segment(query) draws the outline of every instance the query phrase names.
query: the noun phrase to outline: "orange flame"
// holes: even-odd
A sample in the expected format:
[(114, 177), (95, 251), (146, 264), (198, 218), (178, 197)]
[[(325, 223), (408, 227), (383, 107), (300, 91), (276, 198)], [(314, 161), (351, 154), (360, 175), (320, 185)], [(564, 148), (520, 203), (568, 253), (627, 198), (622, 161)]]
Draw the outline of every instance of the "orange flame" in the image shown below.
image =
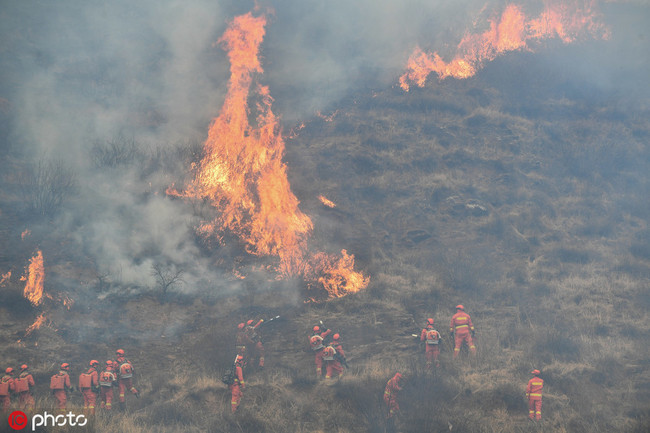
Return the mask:
[(27, 276), (20, 279), (27, 282), (24, 291), (24, 297), (28, 299), (35, 307), (42, 302), (45, 276), (44, 272), (43, 253), (39, 250), (34, 257), (31, 258), (27, 271)]
[(0, 285), (2, 285), (10, 280), (11, 276), (11, 271), (9, 271), (6, 273), (1, 275), (0, 281)]
[(336, 204), (322, 195), (321, 194), (318, 198), (321, 202), (324, 205), (331, 208), (335, 208), (336, 206)]
[(431, 72), (435, 72), (440, 80), (450, 77), (461, 79), (471, 77), (487, 62), (506, 52), (529, 48), (528, 41), (557, 37), (566, 43), (570, 43), (585, 32), (607, 38), (607, 32), (599, 21), (601, 15), (595, 11), (593, 0), (582, 3), (577, 0), (573, 2), (548, 3), (544, 11), (535, 19), (528, 19), (519, 6), (510, 4), (506, 7), (499, 20), (490, 20), (490, 28), (481, 34), (469, 34), (463, 38), (457, 48), (457, 54), (451, 61), (445, 62), (438, 53), (428, 54), (417, 46), (407, 62), (407, 71), (398, 79), (403, 90), (408, 91), (412, 82), (422, 88)]
[(39, 329), (44, 324), (46, 320), (45, 313), (41, 313), (37, 318), (33, 324), (29, 326), (26, 330), (25, 336), (27, 336), (31, 334), (34, 330)]
[(333, 112), (333, 113), (329, 115), (325, 115), (318, 111), (316, 113), (317, 116), (322, 119), (326, 122), (332, 122), (333, 120), (337, 115), (339, 111), (338, 109)]
[(31, 235), (31, 231), (29, 229), (25, 229), (21, 234), (21, 240), (25, 240), (25, 238), (29, 237)]
[[(323, 268), (322, 264), (310, 264), (306, 257), (307, 241), (313, 229), (313, 224), (309, 216), (300, 211), (298, 199), (291, 190), (287, 175), (287, 166), (282, 161), (285, 148), (278, 121), (271, 109), (272, 101), (268, 87), (258, 84), (254, 79), (263, 72), (259, 57), (259, 49), (265, 34), (266, 16), (255, 17), (250, 12), (233, 20), (219, 42), (227, 52), (231, 66), (231, 74), (226, 97), (219, 116), (212, 121), (204, 148), (204, 157), (194, 168), (194, 179), (183, 193), (168, 190), (168, 194), (207, 199), (220, 213), (215, 220), (202, 223), (198, 229), (199, 233), (208, 236), (225, 229), (237, 234), (244, 243), (248, 253), (259, 256), (275, 256), (280, 259), (276, 271), (283, 277), (309, 274), (310, 270)], [(353, 271), (350, 275), (340, 277), (342, 291), (354, 291), (353, 284), (361, 284), (356, 291), (367, 286), (367, 278)], [(347, 266), (353, 265), (354, 257), (345, 254), (341, 261)], [(249, 109), (249, 101), (255, 101), (255, 110)], [(329, 263), (340, 264), (337, 260), (331, 259)], [(256, 119), (251, 119), (252, 111)]]

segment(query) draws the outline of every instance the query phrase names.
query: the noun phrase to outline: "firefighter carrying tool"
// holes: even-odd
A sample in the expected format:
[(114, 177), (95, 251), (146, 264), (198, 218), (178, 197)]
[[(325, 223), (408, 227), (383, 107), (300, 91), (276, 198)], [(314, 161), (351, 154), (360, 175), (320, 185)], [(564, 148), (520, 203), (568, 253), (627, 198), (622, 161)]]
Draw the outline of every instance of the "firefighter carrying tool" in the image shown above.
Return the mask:
[(28, 365), (24, 364), (21, 367), (21, 372), (14, 382), (14, 391), (18, 394), (19, 402), (19, 409), (24, 410), (29, 410), (34, 409), (35, 403), (31, 390), (35, 385), (33, 377), (28, 370)]
[(108, 410), (112, 410), (113, 391), (117, 378), (114, 372), (112, 359), (105, 362), (105, 369), (99, 375), (99, 379), (98, 379), (100, 390), (101, 408)]
[(11, 393), (14, 392), (14, 387), (13, 368), (9, 367), (5, 369), (5, 374), (0, 380), (0, 408), (4, 413), (9, 412), (11, 404)]
[(251, 319), (246, 323), (245, 331), (247, 335), (253, 349), (250, 354), (251, 360), (255, 356), (258, 360), (258, 365), (260, 369), (264, 369), (264, 347), (261, 339), (261, 335), (257, 331), (260, 326), (264, 323), (264, 319), (260, 319), (257, 323), (253, 324), (254, 321)]
[(472, 338), (475, 332), (470, 315), (465, 312), (463, 305), (456, 305), (456, 314), (453, 315), (450, 324), (450, 336), (454, 338), (455, 344), (453, 358), (456, 359), (461, 349), (463, 342), (466, 343), (472, 356), (476, 356), (476, 348)]
[(530, 372), (534, 377), (529, 380), (526, 390), (526, 397), (528, 398), (529, 410), (529, 419), (540, 421), (541, 419), (542, 394), (544, 381), (540, 378), (539, 379), (540, 371), (536, 369)]
[(100, 363), (96, 360), (90, 360), (88, 371), (79, 375), (79, 389), (83, 395), (84, 403), (84, 414), (93, 416), (95, 413), (95, 407), (98, 388), (99, 383), (98, 378), (99, 375), (97, 369)]
[(50, 388), (57, 401), (58, 408), (61, 413), (65, 413), (67, 400), (67, 391), (73, 391), (74, 389), (71, 384), (70, 378), (68, 373), (69, 367), (69, 363), (63, 363), (60, 367), (60, 371), (51, 377), (50, 384)]
[(131, 362), (125, 358), (125, 351), (119, 348), (116, 352), (116, 360), (114, 364), (118, 377), (119, 396), (120, 406), (124, 410), (126, 403), (125, 393), (127, 389), (139, 399), (139, 392), (133, 385), (133, 378), (134, 368)]
[(422, 330), (420, 336), (421, 342), (425, 343), (426, 349), (425, 347), (426, 368), (430, 371), (435, 363), (435, 367), (440, 367), (438, 359), (440, 348), (440, 344), (442, 339), (440, 333), (434, 329), (434, 318), (428, 318), (424, 328)]
[(242, 356), (244, 359), (244, 366), (246, 363), (247, 353), (247, 349), (253, 347), (254, 344), (249, 335), (246, 328), (246, 324), (242, 322), (238, 324), (237, 328), (236, 341), (236, 346), (237, 354)]
[(315, 355), (316, 374), (319, 381), (322, 377), (323, 354), (324, 344), (324, 339), (330, 335), (332, 331), (329, 329), (324, 330), (319, 326), (317, 325), (313, 327), (313, 331), (312, 335), (309, 340), (310, 346)]

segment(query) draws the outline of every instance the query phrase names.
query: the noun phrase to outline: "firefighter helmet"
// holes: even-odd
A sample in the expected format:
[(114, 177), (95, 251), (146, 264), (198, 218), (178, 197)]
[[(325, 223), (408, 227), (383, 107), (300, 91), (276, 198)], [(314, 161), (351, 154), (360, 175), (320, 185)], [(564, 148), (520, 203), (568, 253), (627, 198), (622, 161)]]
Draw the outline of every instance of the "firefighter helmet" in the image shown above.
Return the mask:
[(110, 360), (106, 360), (105, 364), (108, 366), (112, 366), (113, 362), (113, 361), (109, 359)]
[(22, 366), (21, 364), (21, 368), (20, 366), (21, 371), (26, 370), (28, 369), (28, 365), (24, 364)]
[(99, 364), (100, 363), (96, 360), (91, 360), (89, 364), (89, 366), (94, 367), (94, 366), (98, 366)]
[(457, 305), (455, 308), (457, 309), (464, 310), (464, 306), (461, 304)]
[(337, 334), (334, 334), (332, 338), (333, 338), (334, 341), (338, 341), (340, 338), (340, 334), (336, 333)]
[(249, 326), (252, 326), (254, 321), (252, 320), (254, 319), (249, 319), (246, 324)]
[(63, 370), (68, 370), (69, 368), (69, 364), (67, 363), (62, 363), (60, 368)]
[(427, 320), (427, 324), (429, 325), (433, 325), (434, 323), (434, 319), (432, 318), (428, 318)]
[(7, 367), (5, 371), (6, 373), (7, 374), (12, 374), (14, 370), (13, 368), (9, 367), (8, 368)]
[(539, 375), (540, 373), (540, 371), (536, 369), (535, 369), (531, 371), (531, 374), (535, 375)]
[(313, 327), (313, 332), (316, 333), (320, 332), (320, 327), (317, 325)]
[(116, 355), (120, 356), (124, 356), (125, 355), (125, 351), (123, 349), (120, 349), (116, 350)]
[(238, 324), (238, 329), (240, 330), (244, 328), (245, 326), (246, 325), (242, 322), (243, 323)]

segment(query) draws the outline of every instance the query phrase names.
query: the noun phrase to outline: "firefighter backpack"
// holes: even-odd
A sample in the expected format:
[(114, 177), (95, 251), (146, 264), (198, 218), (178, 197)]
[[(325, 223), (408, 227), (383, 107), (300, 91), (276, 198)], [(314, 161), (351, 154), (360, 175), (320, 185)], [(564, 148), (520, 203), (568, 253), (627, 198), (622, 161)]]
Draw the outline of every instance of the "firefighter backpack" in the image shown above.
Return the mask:
[(14, 381), (14, 391), (17, 393), (28, 391), (29, 391), (29, 387), (28, 380), (27, 378), (19, 378)]
[(80, 388), (90, 388), (92, 384), (92, 374), (82, 373), (80, 376), (79, 384)]
[(7, 396), (9, 395), (10, 385), (10, 381), (0, 381), (0, 396)]
[(60, 375), (56, 374), (51, 377), (50, 385), (50, 389), (55, 390), (60, 390), (64, 389), (65, 380), (65, 376)]
[(128, 362), (125, 362), (120, 365), (119, 369), (120, 377), (123, 378), (131, 378), (133, 374), (133, 369), (132, 365)]
[(234, 371), (235, 370), (231, 369), (225, 372), (221, 379), (224, 384), (228, 385), (232, 385), (235, 381), (235, 376)]

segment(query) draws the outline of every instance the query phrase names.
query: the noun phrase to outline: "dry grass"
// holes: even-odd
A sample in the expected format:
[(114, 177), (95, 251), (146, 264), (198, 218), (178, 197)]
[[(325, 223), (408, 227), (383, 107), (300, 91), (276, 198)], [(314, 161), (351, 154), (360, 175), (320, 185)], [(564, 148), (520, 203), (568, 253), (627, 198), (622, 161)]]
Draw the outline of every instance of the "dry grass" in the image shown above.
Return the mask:
[[(365, 292), (321, 304), (303, 304), (299, 294), (270, 280), (265, 288), (238, 297), (204, 293), (187, 302), (172, 301), (162, 307), (153, 297), (105, 298), (99, 312), (88, 304), (75, 310), (54, 312), (57, 326), (37, 331), (18, 346), (15, 341), (29, 324), (34, 311), (23, 304), (24, 314), (6, 309), (4, 305), (19, 305), (21, 284), (14, 280), (1, 291), (3, 310), (3, 363), (16, 366), (28, 359), (36, 378), (40, 406), (53, 407), (45, 383), (59, 361), (72, 361), (76, 375), (90, 357), (109, 358), (117, 345), (124, 345), (132, 355), (143, 398), (129, 400), (129, 411), (99, 416), (100, 432), (385, 432), (383, 387), (396, 370), (406, 373), (398, 430), (405, 432), (505, 432), (642, 432), (648, 426), (650, 402), (647, 283), (650, 272), (648, 257), (647, 148), (647, 113), (616, 117), (607, 106), (586, 108), (577, 101), (556, 97), (517, 104), (477, 79), (414, 91), (406, 95), (389, 90), (349, 106), (331, 123), (314, 120), (288, 145), (287, 158), (292, 184), (316, 223), (312, 244), (349, 249), (357, 256), (357, 266), (371, 275), (371, 285)], [(247, 387), (239, 413), (231, 415), (229, 390), (219, 379), (234, 357), (234, 328), (242, 319), (282, 315), (284, 319), (264, 329), (267, 369), (246, 371)], [(447, 325), (457, 303), (464, 303), (477, 328), (477, 358), (452, 362), (449, 340), (440, 356), (441, 368), (435, 375), (425, 372), (423, 350), (412, 336), (430, 316), (447, 341)], [(314, 379), (313, 355), (306, 344), (310, 328), (320, 320), (342, 334), (350, 368), (339, 382), (323, 383)], [(15, 254), (0, 251), (0, 273), (19, 266), (30, 251), (17, 240), (23, 228), (2, 207), (0, 238)], [(542, 426), (529, 423), (524, 392), (531, 368), (539, 368), (546, 383)], [(51, 240), (51, 266), (90, 287), (90, 280), (60, 244)], [(175, 164), (168, 155), (150, 155), (139, 163), (148, 170)], [(324, 213), (315, 199), (322, 192), (337, 202), (337, 213)], [(116, 332), (103, 335), (101, 325), (115, 322)], [(170, 323), (179, 324), (180, 332), (164, 335)], [(11, 196), (3, 191), (0, 202), (11, 204)], [(481, 85), (486, 102), (474, 96)], [(78, 407), (81, 399), (75, 394), (70, 403)]]

